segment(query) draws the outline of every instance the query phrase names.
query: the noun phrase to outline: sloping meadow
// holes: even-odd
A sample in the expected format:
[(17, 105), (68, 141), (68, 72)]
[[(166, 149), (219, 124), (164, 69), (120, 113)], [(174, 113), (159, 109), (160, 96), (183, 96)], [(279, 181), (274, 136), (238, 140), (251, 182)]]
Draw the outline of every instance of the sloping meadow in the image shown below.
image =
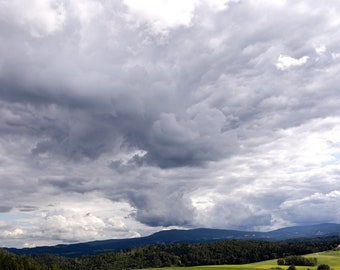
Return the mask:
[[(171, 268), (173, 267), (165, 268), (152, 268), (147, 270), (208, 270), (220, 270), (218, 269), (230, 270), (284, 270), (288, 269), (288, 266), (278, 266), (276, 258), (273, 260), (269, 260), (255, 263), (239, 265), (228, 265), (206, 266), (185, 267), (181, 267)], [(324, 264), (329, 265), (332, 270), (340, 270), (340, 251), (326, 251), (324, 252), (314, 253), (306, 255), (303, 257), (312, 258), (317, 258), (318, 264), (315, 266), (296, 266), (296, 270), (317, 270), (317, 265)]]

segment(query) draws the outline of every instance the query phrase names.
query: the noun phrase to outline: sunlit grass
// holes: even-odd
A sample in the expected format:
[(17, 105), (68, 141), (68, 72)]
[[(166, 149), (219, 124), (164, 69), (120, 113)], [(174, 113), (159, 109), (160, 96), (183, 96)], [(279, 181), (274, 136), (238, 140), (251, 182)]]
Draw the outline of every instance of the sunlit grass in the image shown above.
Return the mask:
[[(147, 270), (217, 270), (221, 269), (230, 270), (274, 270), (278, 269), (287, 270), (288, 266), (277, 266), (277, 259), (248, 264), (238, 265), (228, 265), (206, 266), (184, 267), (176, 267), (154, 268), (150, 268)], [(318, 261), (318, 265), (322, 264), (326, 264), (330, 266), (334, 270), (340, 270), (340, 251), (327, 251), (305, 255), (305, 257), (316, 257)], [(296, 270), (316, 270), (318, 266), (296, 266)]]

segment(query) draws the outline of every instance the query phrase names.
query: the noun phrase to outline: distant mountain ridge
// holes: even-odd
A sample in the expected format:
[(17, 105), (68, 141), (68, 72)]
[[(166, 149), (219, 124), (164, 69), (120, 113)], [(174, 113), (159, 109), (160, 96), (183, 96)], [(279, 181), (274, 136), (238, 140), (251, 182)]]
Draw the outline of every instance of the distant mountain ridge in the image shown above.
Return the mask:
[(121, 250), (133, 247), (155, 244), (194, 243), (233, 239), (246, 240), (256, 240), (279, 241), (301, 238), (309, 238), (333, 236), (340, 236), (340, 224), (328, 223), (323, 224), (289, 227), (279, 229), (267, 232), (245, 231), (201, 228), (188, 230), (168, 230), (157, 232), (149, 236), (136, 238), (101, 240), (82, 243), (72, 244), (19, 249), (13, 248), (5, 248), (9, 251), (18, 255), (27, 254), (31, 255), (47, 253), (52, 254), (56, 254), (67, 257), (75, 257), (83, 255), (94, 254)]

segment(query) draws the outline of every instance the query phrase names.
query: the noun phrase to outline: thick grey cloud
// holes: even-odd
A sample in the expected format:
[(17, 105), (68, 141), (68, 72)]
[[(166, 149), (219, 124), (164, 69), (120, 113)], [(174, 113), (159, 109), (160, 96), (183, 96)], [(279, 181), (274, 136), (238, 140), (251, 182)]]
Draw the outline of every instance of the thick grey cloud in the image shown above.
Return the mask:
[(5, 213), (3, 212), (8, 212), (12, 209), (11, 208), (10, 206), (3, 205), (1, 206), (0, 207), (0, 212)]
[(333, 209), (338, 201), (339, 183), (339, 148), (340, 116), (339, 75), (340, 62), (339, 3), (329, 0), (321, 4), (304, 1), (188, 1), (185, 6), (176, 1), (167, 4), (167, 11), (161, 6), (136, 5), (129, 1), (71, 1), (56, 0), (27, 2), (17, 0), (0, 2), (0, 53), (0, 174), (1, 188), (0, 225), (5, 228), (0, 236), (5, 244), (17, 246), (79, 241), (145, 234), (164, 228), (198, 226), (265, 230), (288, 225), (321, 222), (340, 222), (330, 211), (324, 211), (323, 215), (315, 216), (311, 208)]

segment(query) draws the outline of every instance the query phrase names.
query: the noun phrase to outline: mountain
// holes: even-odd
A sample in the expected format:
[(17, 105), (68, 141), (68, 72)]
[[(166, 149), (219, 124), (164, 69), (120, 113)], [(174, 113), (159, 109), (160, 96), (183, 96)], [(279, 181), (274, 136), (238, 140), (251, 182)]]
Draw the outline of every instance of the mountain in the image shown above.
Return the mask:
[(220, 240), (237, 239), (248, 240), (253, 239), (259, 240), (276, 241), (289, 240), (301, 238), (309, 238), (333, 236), (340, 236), (340, 224), (327, 223), (325, 224), (289, 227), (267, 232), (258, 232), (216, 229), (206, 229), (204, 228), (188, 230), (166, 230), (155, 233), (149, 236), (136, 238), (103, 240), (75, 244), (39, 247), (18, 249), (14, 248), (5, 248), (11, 252), (20, 255), (25, 254), (29, 255), (46, 253), (51, 254), (56, 254), (67, 257), (76, 257), (87, 254), (95, 254), (126, 249), (131, 247), (142, 246), (150, 244), (163, 244), (211, 242)]
[(328, 223), (324, 223), (324, 224), (301, 226), (289, 227), (283, 228), (269, 232), (268, 233), (272, 239), (283, 240), (289, 239), (300, 238), (323, 237), (326, 236), (340, 235), (340, 224)]

